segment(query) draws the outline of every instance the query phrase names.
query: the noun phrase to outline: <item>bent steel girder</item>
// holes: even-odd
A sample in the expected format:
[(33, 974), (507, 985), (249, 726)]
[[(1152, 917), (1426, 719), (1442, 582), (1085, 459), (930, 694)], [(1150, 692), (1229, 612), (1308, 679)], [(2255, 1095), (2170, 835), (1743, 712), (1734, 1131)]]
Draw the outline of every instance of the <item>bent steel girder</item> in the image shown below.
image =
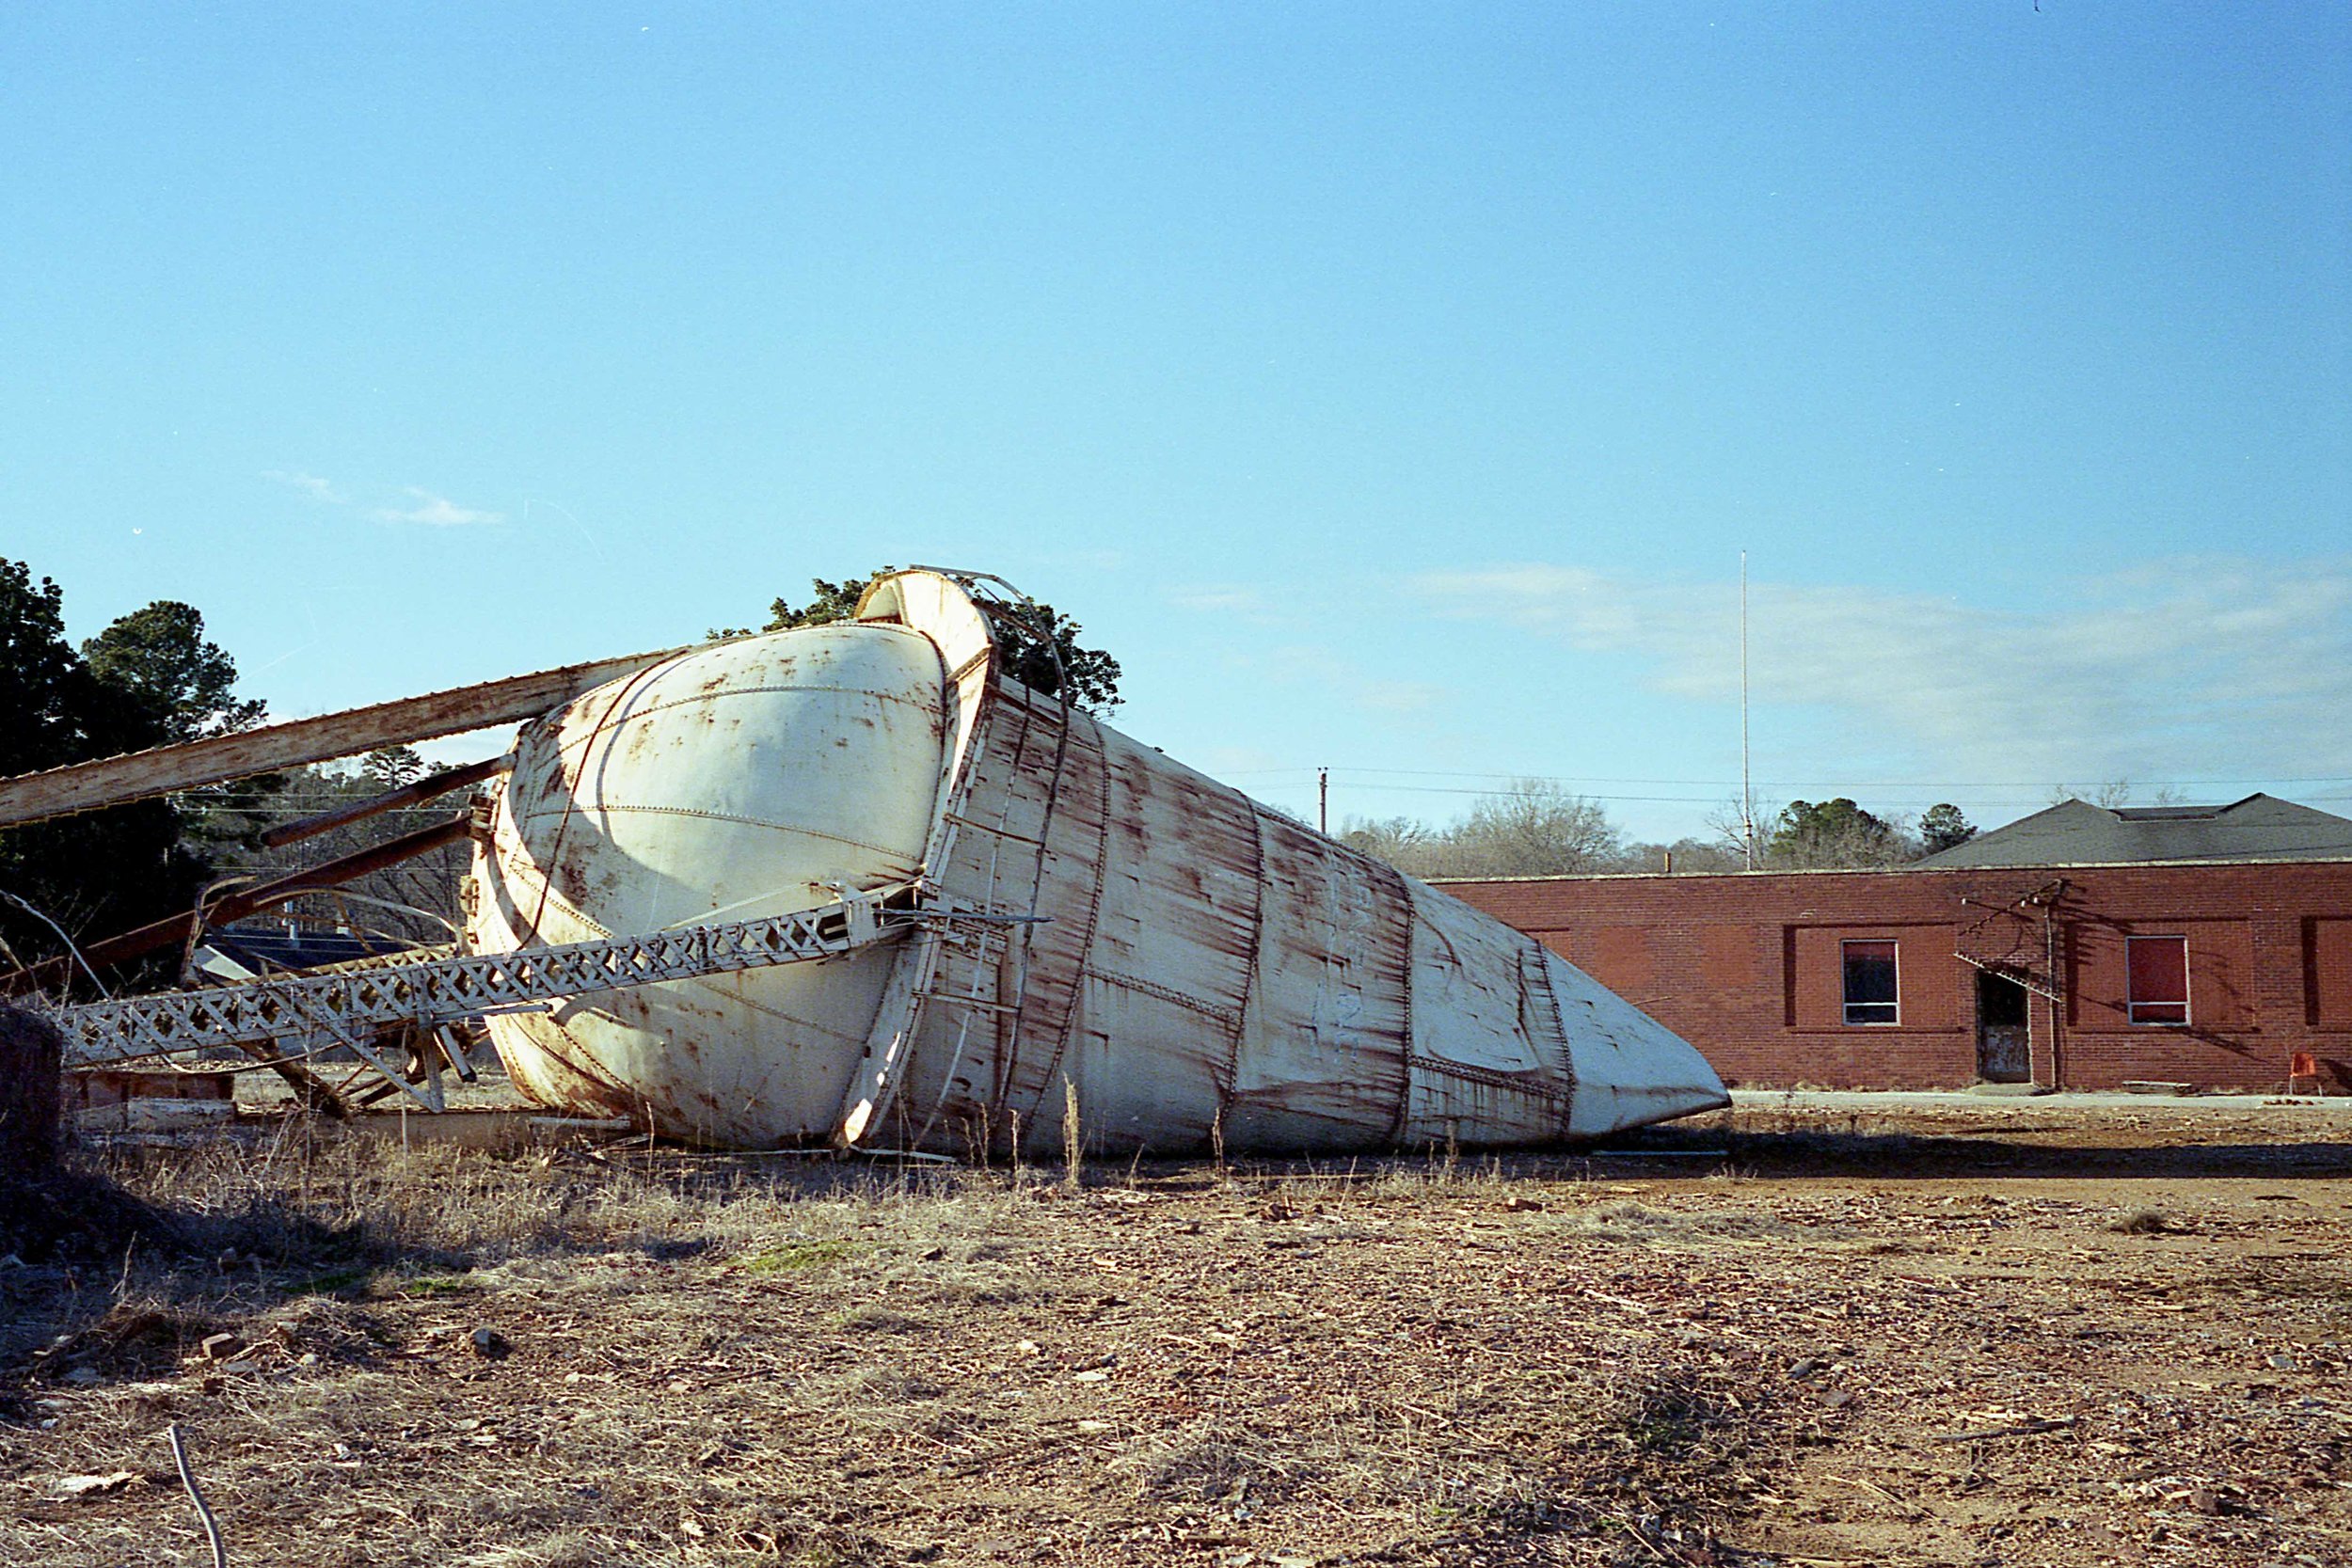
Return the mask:
[(916, 886), (901, 883), (785, 915), (487, 955), (459, 955), (377, 965), (346, 973), (281, 978), (89, 1004), (59, 1011), (69, 1064), (83, 1067), (205, 1050), (247, 1052), (269, 1063), (336, 1046), (347, 1047), (432, 1108), (439, 1109), (375, 1053), (370, 1042), (380, 1028), (408, 1024), (423, 1030), (516, 1006), (673, 980), (837, 958), (936, 919), (962, 919), (908, 904)]

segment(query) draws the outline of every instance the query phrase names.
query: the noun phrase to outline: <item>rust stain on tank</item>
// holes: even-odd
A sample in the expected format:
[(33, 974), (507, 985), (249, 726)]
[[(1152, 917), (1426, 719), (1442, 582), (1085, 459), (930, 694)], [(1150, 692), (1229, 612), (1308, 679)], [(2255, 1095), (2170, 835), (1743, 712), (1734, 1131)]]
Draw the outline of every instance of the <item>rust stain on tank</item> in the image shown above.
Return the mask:
[[(585, 914), (660, 895), (691, 901), (661, 915), (675, 923), (749, 895), (770, 828), (791, 847), (762, 884), (813, 896), (854, 861), (863, 879), (921, 874), (942, 906), (993, 921), (817, 965), (652, 988), (606, 1025), (548, 1041), (570, 1061), (517, 1077), (594, 1097), (612, 1095), (604, 1051), (647, 1079), (635, 1087), (684, 1132), (759, 1143), (866, 1136), (873, 1127), (932, 1148), (961, 1149), (977, 1126), (1001, 1144), (1016, 1114), (1031, 1148), (1057, 1148), (1066, 1085), (1104, 1152), (1196, 1148), (1218, 1126), (1232, 1149), (1339, 1150), (1451, 1137), (1469, 1147), (1599, 1132), (1722, 1103), (1721, 1085), (1690, 1048), (1514, 931), (1252, 802), (993, 668), (986, 627), (961, 586), (914, 571), (870, 588), (862, 622), (702, 649), (629, 698), (646, 712), (617, 715), (623, 693), (583, 701), (519, 760), (502, 801), (528, 800), (528, 820), (563, 794), (562, 755), (572, 747), (598, 808), (622, 775), (646, 773), (637, 795), (614, 794), (599, 832), (532, 846), (553, 857), (552, 884)], [(840, 810), (798, 832), (795, 814), (664, 796), (780, 787), (756, 771), (780, 765)], [(861, 826), (862, 791), (921, 790), (930, 826), (903, 843)], [(845, 660), (894, 658), (876, 639), (922, 653), (887, 680), (828, 684)], [(734, 889), (695, 896), (691, 878), (650, 883), (645, 866), (694, 845), (689, 863)], [(699, 700), (691, 723), (645, 716)], [(687, 739), (725, 734), (723, 751)], [(519, 833), (501, 818), (501, 853)]]

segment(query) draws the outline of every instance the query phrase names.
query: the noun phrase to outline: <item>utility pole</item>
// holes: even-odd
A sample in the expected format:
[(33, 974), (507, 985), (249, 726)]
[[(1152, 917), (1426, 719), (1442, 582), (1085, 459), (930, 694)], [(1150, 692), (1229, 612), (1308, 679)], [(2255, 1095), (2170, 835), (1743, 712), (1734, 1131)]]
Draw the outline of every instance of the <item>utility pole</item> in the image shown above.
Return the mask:
[(1757, 866), (1756, 835), (1753, 806), (1753, 793), (1750, 770), (1749, 703), (1748, 594), (1747, 552), (1743, 549), (1740, 556), (1740, 646), (1741, 756), (1742, 777), (1741, 804), (1746, 869), (1753, 872)]
[(1328, 768), (1318, 768), (1318, 832), (1327, 838), (1328, 834), (1327, 808), (1328, 804)]

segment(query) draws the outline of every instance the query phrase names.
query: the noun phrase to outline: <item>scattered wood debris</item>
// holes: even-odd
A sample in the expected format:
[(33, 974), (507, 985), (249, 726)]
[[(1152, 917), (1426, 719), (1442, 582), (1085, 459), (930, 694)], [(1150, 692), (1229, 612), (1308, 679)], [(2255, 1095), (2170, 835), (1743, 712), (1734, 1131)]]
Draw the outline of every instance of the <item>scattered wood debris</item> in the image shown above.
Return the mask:
[[(1841, 1148), (1742, 1135), (1736, 1162), (1629, 1176), (1601, 1161), (1107, 1170), (1072, 1191), (1060, 1174), (848, 1168), (611, 1149), (601, 1162), (332, 1143), (245, 1152), (126, 1151), (114, 1173), (148, 1200), (215, 1217), (200, 1254), (8, 1270), (15, 1343), (0, 1395), (0, 1561), (180, 1565), (200, 1550), (171, 1477), (145, 1468), (172, 1421), (201, 1447), (205, 1491), (245, 1560), (391, 1565), (819, 1562), (1274, 1565), (2059, 1563), (2335, 1564), (2352, 1526), (2352, 1188), (2303, 1146), (2261, 1167), (2236, 1132), (2201, 1175), (2194, 1148), (2169, 1148), (2154, 1176), (2047, 1161), (1923, 1179), (1900, 1164), (1856, 1171)], [(2142, 1207), (2168, 1216), (2155, 1231), (2111, 1226)]]

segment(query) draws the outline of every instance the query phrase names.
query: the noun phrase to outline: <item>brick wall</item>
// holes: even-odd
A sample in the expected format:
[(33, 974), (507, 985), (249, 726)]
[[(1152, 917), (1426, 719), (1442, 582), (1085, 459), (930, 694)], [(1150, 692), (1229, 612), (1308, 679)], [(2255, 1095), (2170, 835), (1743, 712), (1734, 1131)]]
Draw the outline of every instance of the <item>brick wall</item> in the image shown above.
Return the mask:
[[(1444, 890), (1525, 930), (1699, 1046), (1727, 1080), (1755, 1086), (1943, 1087), (1977, 1078), (1977, 973), (1985, 964), (2028, 986), (2033, 1078), (2047, 1085), (2101, 1088), (2141, 1078), (2266, 1091), (2281, 1087), (2293, 1053), (2313, 1054), (2328, 1092), (2352, 1092), (2352, 863), (1629, 876), (1446, 882)], [(2131, 935), (2185, 937), (2189, 969), (2190, 1019), (2182, 1026), (2129, 1022), (2125, 942)], [(1857, 939), (1898, 942), (1899, 1022), (1851, 1025), (1844, 1022), (1841, 943)]]

